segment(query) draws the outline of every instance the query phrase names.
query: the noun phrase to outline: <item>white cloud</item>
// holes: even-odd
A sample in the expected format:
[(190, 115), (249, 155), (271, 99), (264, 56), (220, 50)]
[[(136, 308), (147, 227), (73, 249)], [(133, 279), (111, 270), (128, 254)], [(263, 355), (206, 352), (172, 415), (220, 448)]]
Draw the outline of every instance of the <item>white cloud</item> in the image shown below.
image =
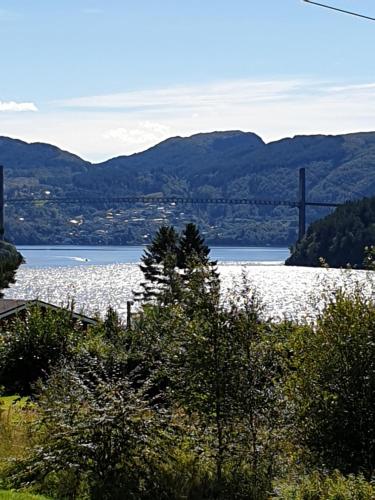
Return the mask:
[(156, 143), (168, 138), (171, 134), (171, 128), (160, 123), (148, 121), (141, 121), (135, 123), (133, 127), (129, 128), (125, 128), (123, 127), (111, 129), (105, 132), (102, 136), (106, 139), (114, 140), (124, 144), (128, 147), (132, 147), (136, 150), (141, 150), (152, 144)]
[(244, 80), (230, 81), (204, 85), (168, 87), (161, 89), (135, 91), (106, 95), (82, 97), (64, 100), (56, 102), (57, 106), (80, 109), (94, 109), (101, 110), (122, 109), (133, 112), (160, 109), (171, 109), (175, 110), (201, 108), (211, 108), (215, 106), (230, 105), (236, 106), (246, 103), (252, 103), (284, 99), (288, 96), (301, 91), (307, 86), (304, 80), (288, 80), (262, 81)]
[(245, 80), (151, 90), (136, 91), (119, 94), (71, 99), (59, 102), (48, 111), (31, 114), (8, 113), (0, 120), (0, 135), (8, 135), (30, 141), (50, 142), (92, 161), (104, 160), (114, 156), (138, 152), (152, 146), (168, 137), (177, 135), (186, 136), (201, 132), (238, 129), (258, 133), (266, 142), (300, 134), (336, 134), (360, 131), (375, 131), (375, 82), (326, 82), (309, 79), (291, 78), (265, 81)]
[(38, 110), (35, 104), (31, 102), (20, 102), (20, 103), (13, 101), (0, 101), (0, 112), (27, 112), (31, 111), (34, 112), (38, 111)]

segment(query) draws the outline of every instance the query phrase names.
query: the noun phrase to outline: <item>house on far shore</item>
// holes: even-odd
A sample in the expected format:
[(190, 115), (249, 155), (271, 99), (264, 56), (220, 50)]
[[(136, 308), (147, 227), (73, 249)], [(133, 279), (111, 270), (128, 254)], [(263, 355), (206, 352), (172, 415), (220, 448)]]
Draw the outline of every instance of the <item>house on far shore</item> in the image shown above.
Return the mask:
[(88, 327), (88, 326), (97, 324), (97, 320), (75, 312), (68, 309), (51, 304), (43, 301), (37, 300), (11, 299), (0, 299), (0, 325), (16, 317), (24, 318), (27, 311), (30, 307), (39, 307), (43, 310), (61, 311), (63, 310), (69, 312), (73, 320), (81, 323), (84, 329)]

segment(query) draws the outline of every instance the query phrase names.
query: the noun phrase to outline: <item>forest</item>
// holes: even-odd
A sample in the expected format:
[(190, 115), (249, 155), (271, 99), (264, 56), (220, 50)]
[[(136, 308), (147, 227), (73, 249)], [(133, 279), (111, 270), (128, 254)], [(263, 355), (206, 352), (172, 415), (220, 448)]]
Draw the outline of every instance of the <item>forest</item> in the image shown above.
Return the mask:
[(320, 266), (324, 262), (331, 267), (350, 267), (360, 269), (368, 268), (373, 259), (372, 248), (375, 242), (375, 198), (367, 198), (362, 200), (346, 204), (336, 209), (334, 213), (320, 220), (314, 222), (308, 229), (305, 237), (292, 248), (292, 254), (286, 262), (287, 265), (298, 265), (314, 267)]
[[(161, 229), (144, 252), (141, 264), (144, 280), (138, 300), (140, 308), (128, 327), (122, 324), (114, 310), (109, 308), (105, 318), (86, 330), (72, 319), (69, 307), (58, 313), (31, 308), (26, 316), (1, 325), (0, 336), (0, 488), (16, 500), (37, 494), (50, 499), (287, 499), (359, 499), (374, 499), (375, 427), (375, 304), (360, 288), (328, 290), (320, 299), (323, 304), (315, 321), (273, 321), (266, 317), (255, 284), (244, 281), (241, 289), (228, 294), (223, 301), (216, 265), (210, 258), (209, 249), (195, 226), (189, 223), (180, 233), (170, 226)], [(367, 271), (373, 294), (375, 286), (372, 271)]]

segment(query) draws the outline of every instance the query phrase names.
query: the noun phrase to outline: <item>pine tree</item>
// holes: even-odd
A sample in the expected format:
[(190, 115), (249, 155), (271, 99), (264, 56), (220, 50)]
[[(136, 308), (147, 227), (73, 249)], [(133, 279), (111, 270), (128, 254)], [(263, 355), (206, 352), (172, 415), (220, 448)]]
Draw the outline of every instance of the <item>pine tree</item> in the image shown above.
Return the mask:
[(159, 296), (163, 292), (169, 295), (175, 291), (177, 278), (176, 275), (176, 269), (178, 253), (178, 242), (179, 238), (178, 234), (172, 226), (164, 226), (159, 229), (150, 245), (149, 244), (141, 258), (141, 263), (140, 268), (146, 281), (141, 284), (142, 291), (139, 293), (143, 300), (152, 300)]
[(209, 262), (209, 255), (210, 251), (209, 247), (205, 244), (204, 239), (200, 234), (196, 225), (192, 223), (188, 223), (182, 233), (180, 239), (178, 247), (178, 265), (180, 269), (185, 269), (189, 263), (188, 261), (195, 261), (201, 265), (207, 265)]
[(163, 303), (170, 303), (182, 299), (183, 288), (188, 288), (194, 274), (199, 269), (206, 269), (215, 274), (215, 268), (216, 262), (210, 261), (209, 256), (210, 251), (198, 229), (193, 223), (188, 223), (180, 236), (172, 226), (165, 226), (159, 229), (150, 245), (148, 246), (141, 259), (140, 269), (142, 270), (145, 280), (141, 285), (142, 291), (137, 295), (146, 301), (156, 299)]

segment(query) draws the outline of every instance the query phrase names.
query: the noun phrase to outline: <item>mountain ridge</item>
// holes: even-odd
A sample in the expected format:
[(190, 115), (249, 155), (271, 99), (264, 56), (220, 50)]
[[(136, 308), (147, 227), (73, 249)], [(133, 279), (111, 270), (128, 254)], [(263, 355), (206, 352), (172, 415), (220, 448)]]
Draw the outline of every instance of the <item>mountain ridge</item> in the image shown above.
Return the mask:
[[(68, 197), (79, 200), (70, 206), (7, 206), (7, 236), (17, 243), (135, 244), (147, 241), (161, 223), (182, 224), (189, 220), (199, 223), (209, 242), (228, 244), (266, 244), (289, 245), (295, 241), (297, 230), (296, 210), (285, 207), (234, 207), (214, 205), (203, 207), (165, 207), (158, 212), (158, 207), (107, 205), (103, 206), (93, 203), (89, 207), (79, 202), (80, 198), (107, 198), (148, 195), (211, 198), (252, 198), (296, 201), (298, 196), (298, 171), (301, 166), (306, 168), (309, 201), (341, 202), (375, 194), (375, 131), (336, 135), (299, 135), (266, 143), (257, 134), (233, 130), (194, 134), (189, 137), (172, 137), (142, 152), (115, 157), (99, 163), (92, 163), (59, 148), (45, 143), (27, 143), (18, 139), (0, 137), (0, 164), (5, 165), (6, 179), (6, 196), (11, 197), (46, 197)], [(308, 214), (309, 221), (319, 218), (328, 212), (311, 209)]]

